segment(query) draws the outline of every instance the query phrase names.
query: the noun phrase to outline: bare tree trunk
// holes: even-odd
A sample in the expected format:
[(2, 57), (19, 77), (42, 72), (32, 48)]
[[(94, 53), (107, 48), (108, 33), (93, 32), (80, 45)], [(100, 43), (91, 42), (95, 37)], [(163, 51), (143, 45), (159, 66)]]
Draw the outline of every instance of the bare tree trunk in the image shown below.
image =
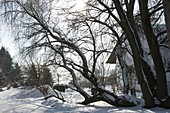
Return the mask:
[(116, 47), (116, 55), (118, 58), (118, 60), (120, 64), (122, 70), (123, 84), (123, 92), (124, 94), (128, 94), (129, 89), (129, 85), (128, 81), (127, 72), (125, 61), (123, 58), (123, 55), (121, 54), (123, 54), (121, 50), (121, 43), (120, 42), (116, 42), (118, 43)]
[(124, 84), (123, 88), (123, 92), (124, 94), (128, 94), (129, 90), (129, 84), (128, 79), (127, 75), (128, 77), (127, 72), (126, 66), (123, 66), (122, 71), (123, 82)]
[(143, 71), (145, 75), (147, 80), (149, 81), (148, 84), (150, 88), (150, 90), (152, 93), (155, 98), (156, 96), (156, 89), (155, 91), (156, 84), (156, 80), (154, 76), (152, 71), (151, 70), (151, 69), (147, 63), (143, 60), (142, 61), (142, 65)]
[(133, 14), (134, 10), (135, 0), (131, 0), (129, 1), (125, 1), (125, 3), (127, 10), (127, 17), (130, 25), (134, 32), (135, 37), (137, 44), (138, 45), (141, 57), (142, 70), (143, 70), (145, 77), (146, 75), (146, 80), (150, 82), (148, 82), (149, 88), (151, 88), (151, 92), (153, 93), (155, 89), (154, 89), (156, 85), (155, 86), (155, 81), (154, 76), (150, 68), (147, 64), (143, 59), (144, 57), (144, 53), (143, 55), (144, 49), (143, 51), (142, 45), (139, 34), (137, 33), (141, 31), (137, 31), (137, 26), (135, 22), (135, 19)]
[(136, 80), (135, 71), (133, 70), (135, 70), (133, 65), (129, 66), (128, 67), (128, 72), (127, 70), (128, 74), (128, 78), (129, 86), (130, 93), (132, 96), (136, 96), (136, 89), (135, 91), (136, 84)]
[(136, 72), (136, 74), (138, 78), (142, 91), (145, 102), (145, 107), (151, 108), (149, 107), (154, 107), (154, 100), (153, 96), (150, 91), (149, 87), (146, 80), (144, 79), (145, 77), (143, 76), (145, 76), (142, 70), (141, 63), (141, 59), (139, 47), (137, 44), (137, 41), (135, 40), (135, 36), (133, 31), (129, 25), (129, 23), (125, 14), (124, 13), (124, 12), (120, 4), (120, 1), (114, 1), (115, 5), (116, 8), (120, 18), (122, 22), (121, 25), (122, 29), (124, 30), (130, 45), (132, 50), (134, 63)]
[(167, 88), (166, 77), (165, 70), (163, 64), (161, 55), (159, 51), (159, 47), (157, 39), (155, 36), (153, 31), (152, 28), (150, 20), (150, 18), (148, 10), (148, 0), (142, 0), (144, 1), (139, 0), (139, 5), (141, 14), (143, 29), (144, 27), (144, 32), (147, 39), (148, 43), (150, 49), (154, 64), (156, 73), (157, 80), (156, 93), (158, 99), (160, 99), (166, 97), (168, 95)]
[(163, 0), (164, 12), (166, 25), (166, 29), (168, 37), (168, 44), (170, 48), (170, 0)]

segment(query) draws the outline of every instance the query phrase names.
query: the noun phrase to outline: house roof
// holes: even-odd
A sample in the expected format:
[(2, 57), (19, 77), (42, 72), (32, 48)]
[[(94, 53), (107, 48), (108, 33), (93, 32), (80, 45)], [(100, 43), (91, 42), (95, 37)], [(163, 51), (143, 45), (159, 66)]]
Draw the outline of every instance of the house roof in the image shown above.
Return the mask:
[(115, 55), (116, 51), (115, 53), (115, 48), (114, 48), (111, 54), (106, 62), (106, 63), (115, 64), (116, 62), (116, 53)]

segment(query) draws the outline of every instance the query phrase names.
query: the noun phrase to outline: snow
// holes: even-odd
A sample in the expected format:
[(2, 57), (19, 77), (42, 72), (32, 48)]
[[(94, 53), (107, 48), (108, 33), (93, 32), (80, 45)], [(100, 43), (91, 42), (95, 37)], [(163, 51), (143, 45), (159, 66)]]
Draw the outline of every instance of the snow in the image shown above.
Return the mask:
[(21, 87), (19, 88), (14, 88), (0, 92), (0, 113), (126, 113), (168, 113), (168, 111), (170, 110), (161, 108), (145, 109), (139, 106), (137, 107), (115, 107), (111, 106), (104, 102), (97, 102), (92, 104), (88, 106), (85, 106), (80, 104), (76, 104), (74, 101), (82, 100), (82, 97), (73, 91), (69, 90), (68, 89), (68, 93), (65, 93), (64, 96), (65, 96), (71, 101), (67, 102), (64, 102), (64, 103), (59, 100), (55, 99), (56, 98), (51, 98), (47, 100), (44, 100), (43, 96), (38, 90), (34, 88), (25, 87)]

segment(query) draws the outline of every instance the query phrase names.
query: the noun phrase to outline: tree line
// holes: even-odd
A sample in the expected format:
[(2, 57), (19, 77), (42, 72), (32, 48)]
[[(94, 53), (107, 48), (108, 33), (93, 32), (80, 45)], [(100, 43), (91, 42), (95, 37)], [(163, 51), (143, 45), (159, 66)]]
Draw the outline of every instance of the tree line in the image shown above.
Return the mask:
[(18, 63), (13, 63), (13, 58), (12, 60), (11, 56), (7, 50), (3, 47), (1, 47), (0, 52), (0, 87), (1, 88), (7, 87), (7, 89), (12, 88), (10, 87), (16, 88), (20, 86), (38, 86), (36, 87), (43, 85), (48, 85), (52, 86), (53, 84), (53, 80), (52, 75), (49, 68), (47, 66), (43, 65), (44, 66), (37, 65), (34, 63), (27, 65), (21, 66), (20, 67)]

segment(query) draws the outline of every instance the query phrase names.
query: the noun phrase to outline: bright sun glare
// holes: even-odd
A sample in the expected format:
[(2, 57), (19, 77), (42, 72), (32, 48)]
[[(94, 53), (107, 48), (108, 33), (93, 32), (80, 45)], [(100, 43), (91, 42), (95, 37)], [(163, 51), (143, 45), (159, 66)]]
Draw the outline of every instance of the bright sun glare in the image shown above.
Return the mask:
[(74, 8), (73, 9), (77, 11), (80, 11), (84, 9), (86, 5), (87, 0), (76, 0), (72, 1), (73, 2), (69, 5), (74, 5)]
[[(0, 42), (0, 46), (3, 46), (8, 49), (12, 56), (13, 56), (17, 53), (16, 52), (15, 53), (16, 49), (14, 45), (11, 37), (12, 37), (8, 31), (9, 31), (9, 28), (5, 27), (4, 27), (3, 23), (0, 22), (1, 26), (0, 24), (0, 38), (1, 36)], [(83, 10), (86, 6), (86, 4), (87, 0), (68, 0), (67, 5), (68, 6), (74, 6), (72, 10), (75, 11), (79, 11)], [(66, 3), (63, 1), (60, 3), (62, 4), (59, 3), (60, 6), (64, 6), (64, 4), (61, 3)]]

